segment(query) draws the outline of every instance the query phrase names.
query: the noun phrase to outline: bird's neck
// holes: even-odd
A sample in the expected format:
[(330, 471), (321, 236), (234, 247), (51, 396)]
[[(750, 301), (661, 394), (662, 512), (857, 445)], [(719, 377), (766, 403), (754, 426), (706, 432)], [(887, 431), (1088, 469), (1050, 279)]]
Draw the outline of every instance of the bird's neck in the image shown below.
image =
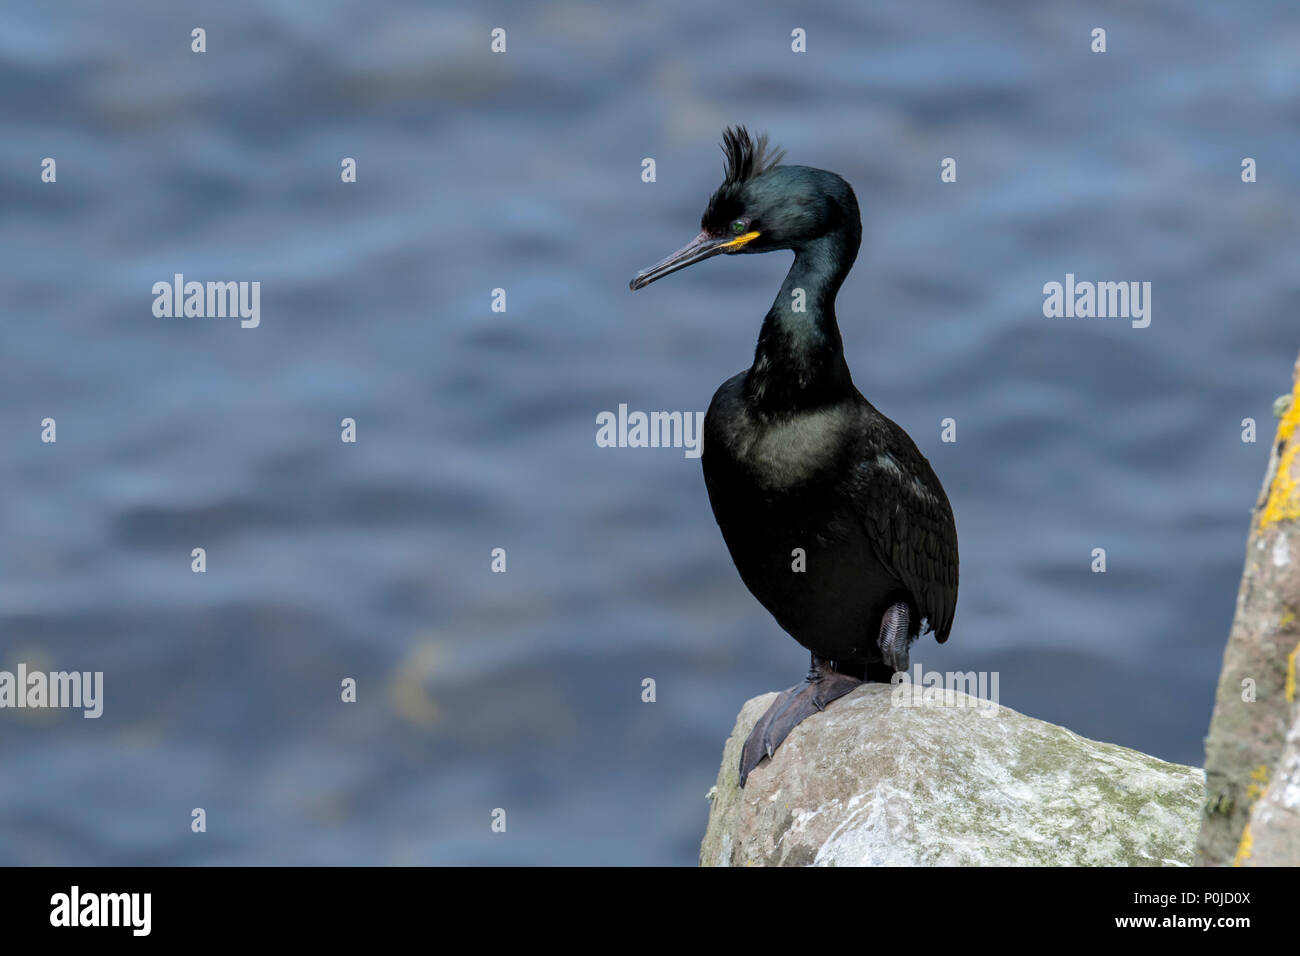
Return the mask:
[(836, 296), (856, 257), (861, 230), (845, 230), (830, 233), (795, 249), (795, 259), (761, 329), (753, 364), (746, 378), (746, 396), (760, 411), (775, 415), (836, 402), (853, 393), (853, 383), (845, 360), (834, 308)]

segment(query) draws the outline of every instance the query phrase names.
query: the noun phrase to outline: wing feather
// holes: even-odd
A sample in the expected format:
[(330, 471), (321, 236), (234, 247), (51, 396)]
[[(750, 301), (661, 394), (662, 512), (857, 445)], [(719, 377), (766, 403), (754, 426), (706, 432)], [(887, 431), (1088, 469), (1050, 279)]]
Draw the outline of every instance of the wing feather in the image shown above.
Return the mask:
[(957, 537), (952, 511), (943, 488), (931, 466), (904, 430), (868, 406), (872, 414), (857, 466), (854, 500), (860, 519), (877, 558), (892, 571), (915, 598), (919, 610), (940, 643), (946, 641), (952, 626), (958, 593), (959, 561)]

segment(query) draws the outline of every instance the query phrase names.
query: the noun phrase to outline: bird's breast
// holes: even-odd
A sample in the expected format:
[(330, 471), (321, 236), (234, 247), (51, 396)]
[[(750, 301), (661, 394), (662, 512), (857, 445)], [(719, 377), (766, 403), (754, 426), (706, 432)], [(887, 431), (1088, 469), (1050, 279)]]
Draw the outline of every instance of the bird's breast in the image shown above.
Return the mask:
[(857, 410), (852, 405), (830, 405), (770, 419), (763, 418), (744, 408), (734, 408), (711, 428), (706, 424), (705, 467), (719, 466), (733, 473), (736, 480), (749, 482), (755, 489), (772, 492), (790, 491), (816, 482), (832, 473), (843, 460), (846, 448), (854, 442), (854, 427), (858, 420)]

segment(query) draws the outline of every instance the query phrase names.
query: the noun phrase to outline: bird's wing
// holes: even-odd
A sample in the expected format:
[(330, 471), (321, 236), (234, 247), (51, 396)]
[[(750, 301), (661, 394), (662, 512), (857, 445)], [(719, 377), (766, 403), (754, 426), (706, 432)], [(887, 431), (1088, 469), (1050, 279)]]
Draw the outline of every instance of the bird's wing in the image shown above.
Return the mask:
[(948, 638), (954, 616), (958, 590), (959, 565), (957, 537), (952, 511), (945, 493), (931, 466), (902, 428), (872, 409), (855, 474), (854, 503), (877, 558), (898, 577), (919, 604), (918, 609), (941, 644)]

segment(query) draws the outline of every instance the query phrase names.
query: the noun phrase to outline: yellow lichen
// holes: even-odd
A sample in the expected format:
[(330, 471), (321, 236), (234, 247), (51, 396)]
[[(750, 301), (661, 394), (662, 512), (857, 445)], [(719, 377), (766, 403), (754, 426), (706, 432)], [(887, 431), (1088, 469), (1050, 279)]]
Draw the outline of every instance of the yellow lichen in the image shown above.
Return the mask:
[(1287, 657), (1287, 667), (1285, 679), (1285, 695), (1288, 702), (1294, 702), (1296, 698), (1297, 676), (1298, 655), (1300, 655), (1300, 644), (1298, 644)]
[[(1260, 764), (1251, 772), (1250, 777), (1253, 782), (1247, 786), (1246, 795), (1252, 802), (1247, 810), (1248, 815), (1253, 810), (1255, 803), (1268, 789), (1264, 785), (1269, 779), (1270, 769), (1267, 764)], [(1243, 831), (1237, 852), (1232, 865), (1239, 866), (1251, 856), (1252, 840), (1249, 821)]]
[(1291, 442), (1300, 427), (1300, 376), (1298, 374), (1288, 409), (1280, 420), (1274, 447), (1284, 445), (1266, 503), (1260, 513), (1258, 530), (1261, 531), (1281, 521), (1300, 518), (1300, 467), (1300, 438)]
[(1241, 866), (1244, 861), (1250, 858), (1252, 851), (1252, 847), (1253, 841), (1249, 822), (1244, 828), (1238, 848), (1232, 864), (1235, 867)]

